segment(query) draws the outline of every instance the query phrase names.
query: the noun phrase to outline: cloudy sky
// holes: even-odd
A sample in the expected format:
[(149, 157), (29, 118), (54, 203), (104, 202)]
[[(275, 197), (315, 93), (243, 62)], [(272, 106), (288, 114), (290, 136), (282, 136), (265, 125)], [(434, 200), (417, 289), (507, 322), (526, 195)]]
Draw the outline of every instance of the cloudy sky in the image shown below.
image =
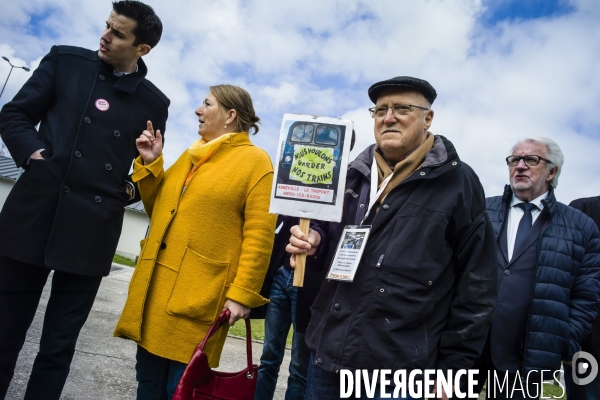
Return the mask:
[[(576, 198), (600, 195), (600, 4), (597, 0), (315, 0), (293, 1), (257, 0), (149, 0), (166, 27), (160, 44), (145, 58), (150, 70), (148, 77), (171, 98), (165, 154), (168, 165), (197, 137), (197, 119), (194, 112), (212, 84), (233, 83), (248, 89), (264, 124), (253, 141), (275, 158), (278, 132), (284, 112), (303, 113), (353, 119), (358, 136), (357, 151), (373, 142), (373, 122), (366, 109), (372, 106), (365, 92), (372, 83), (395, 76), (410, 75), (428, 80), (438, 91), (432, 133), (446, 136), (454, 143), (462, 159), (476, 170), (488, 196), (500, 194), (509, 174), (503, 160), (516, 140), (526, 136), (549, 136), (560, 144), (566, 160), (557, 193), (559, 200), (567, 203)], [(35, 68), (53, 44), (70, 44), (97, 50), (101, 32), (112, 7), (109, 0), (9, 0), (0, 2), (0, 53), (19, 66)], [(31, 74), (14, 68), (0, 104), (10, 100)], [(9, 64), (0, 59), (0, 82), (8, 75)]]

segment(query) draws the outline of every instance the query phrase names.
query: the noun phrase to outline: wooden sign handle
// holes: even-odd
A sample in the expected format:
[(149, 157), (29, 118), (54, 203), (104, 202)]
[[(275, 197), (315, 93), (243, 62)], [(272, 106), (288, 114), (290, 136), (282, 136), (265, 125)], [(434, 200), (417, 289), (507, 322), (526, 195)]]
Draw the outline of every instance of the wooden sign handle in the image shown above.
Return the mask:
[[(305, 273), (306, 253), (301, 254), (296, 254), (296, 265), (294, 273), (293, 286), (298, 287), (303, 287), (304, 277)], [(308, 237), (310, 226), (310, 219), (300, 218), (299, 227), (302, 232)]]

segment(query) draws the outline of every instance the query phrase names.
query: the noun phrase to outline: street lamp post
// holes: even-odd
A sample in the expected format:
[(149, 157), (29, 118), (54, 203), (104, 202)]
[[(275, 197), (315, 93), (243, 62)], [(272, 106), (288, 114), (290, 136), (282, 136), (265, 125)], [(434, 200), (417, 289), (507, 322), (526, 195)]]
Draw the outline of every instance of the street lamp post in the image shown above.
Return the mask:
[(0, 93), (0, 98), (1, 98), (9, 78), (12, 72), (13, 68), (20, 68), (28, 72), (31, 70), (27, 67), (23, 66), (17, 66), (13, 65), (7, 57), (3, 56), (1, 58), (8, 62), (11, 67), (11, 68), (8, 75), (1, 92)]

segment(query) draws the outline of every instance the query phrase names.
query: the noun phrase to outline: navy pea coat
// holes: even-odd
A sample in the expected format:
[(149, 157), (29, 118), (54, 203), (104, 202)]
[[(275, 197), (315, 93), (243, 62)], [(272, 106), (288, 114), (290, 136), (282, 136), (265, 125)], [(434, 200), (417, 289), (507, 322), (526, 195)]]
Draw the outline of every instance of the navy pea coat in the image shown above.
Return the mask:
[[(99, 59), (96, 51), (68, 46), (54, 46), (12, 101), (4, 105), (0, 114), (0, 134), (17, 165), (26, 170), (12, 189), (0, 214), (0, 254), (16, 260), (57, 270), (89, 276), (104, 276), (108, 275), (121, 231), (125, 206), (130, 198), (126, 192), (126, 182), (132, 161), (138, 154), (135, 141), (146, 127), (148, 119), (164, 134), (170, 100), (146, 78), (147, 68), (140, 58), (137, 72), (119, 77), (113, 74), (115, 68)], [(39, 149), (45, 149), (42, 154), (46, 160), (29, 160), (30, 156)]]

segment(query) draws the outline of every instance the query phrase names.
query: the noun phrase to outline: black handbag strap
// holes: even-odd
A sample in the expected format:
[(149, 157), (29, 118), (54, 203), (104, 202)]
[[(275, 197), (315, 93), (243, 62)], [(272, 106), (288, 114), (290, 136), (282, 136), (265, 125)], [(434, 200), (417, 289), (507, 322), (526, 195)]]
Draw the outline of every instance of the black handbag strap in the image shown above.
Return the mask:
[[(230, 310), (226, 308), (212, 324), (202, 342), (198, 345), (198, 349), (204, 351), (204, 348), (209, 338), (222, 326), (229, 321), (230, 315)], [(253, 378), (252, 363), (252, 348), (251, 331), (251, 327), (249, 319), (245, 319), (246, 331), (246, 337), (247, 359), (248, 370), (249, 378)]]

